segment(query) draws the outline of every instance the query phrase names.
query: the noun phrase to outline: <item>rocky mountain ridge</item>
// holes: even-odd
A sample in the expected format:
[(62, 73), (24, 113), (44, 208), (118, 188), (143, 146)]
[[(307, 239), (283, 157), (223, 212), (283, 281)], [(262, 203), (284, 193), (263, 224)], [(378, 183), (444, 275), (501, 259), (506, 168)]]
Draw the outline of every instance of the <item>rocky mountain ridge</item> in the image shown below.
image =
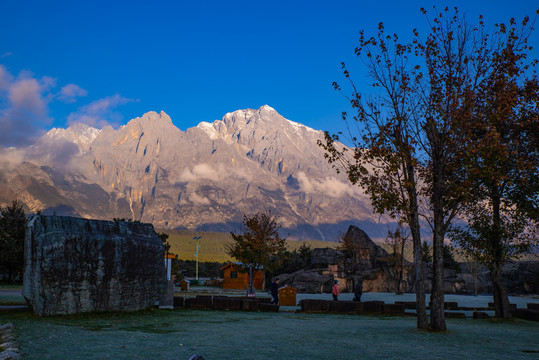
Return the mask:
[(372, 213), (370, 202), (360, 188), (352, 186), (343, 175), (337, 175), (324, 158), (323, 151), (316, 143), (324, 133), (286, 119), (266, 104), (258, 109), (236, 110), (211, 123), (204, 122), (185, 131), (179, 130), (165, 112), (148, 112), (116, 130), (109, 126), (99, 130), (80, 124), (73, 125), (67, 129), (52, 129), (33, 146), (23, 149), (2, 149), (0, 161), (7, 165), (0, 170), (0, 181), (6, 185), (0, 192), (0, 203), (6, 203), (15, 198), (21, 199), (30, 210), (100, 219), (119, 217), (153, 223), (156, 228), (186, 228), (195, 230), (236, 231), (244, 215), (268, 209), (277, 215), (283, 227), (283, 234), (298, 239), (334, 240), (352, 224), (360, 226), (374, 238), (385, 237), (387, 224)]

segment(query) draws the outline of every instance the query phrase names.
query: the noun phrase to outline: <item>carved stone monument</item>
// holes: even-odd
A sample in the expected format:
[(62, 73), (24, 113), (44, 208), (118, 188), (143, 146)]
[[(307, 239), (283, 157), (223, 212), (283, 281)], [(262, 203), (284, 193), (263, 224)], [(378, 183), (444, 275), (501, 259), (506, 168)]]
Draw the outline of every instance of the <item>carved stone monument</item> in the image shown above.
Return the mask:
[(166, 287), (164, 257), (164, 247), (151, 224), (91, 220), (79, 218), (55, 216), (32, 216), (27, 223), (25, 245), (25, 266), (23, 294), (35, 313), (42, 316), (88, 312), (115, 311), (134, 311), (147, 308), (155, 304)]

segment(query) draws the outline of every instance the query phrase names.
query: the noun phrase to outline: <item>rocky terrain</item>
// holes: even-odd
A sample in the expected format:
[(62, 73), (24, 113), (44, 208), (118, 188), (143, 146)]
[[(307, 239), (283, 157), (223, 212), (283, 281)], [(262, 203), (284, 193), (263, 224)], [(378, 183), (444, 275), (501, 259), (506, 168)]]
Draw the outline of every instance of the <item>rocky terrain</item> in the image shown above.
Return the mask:
[(358, 187), (352, 186), (342, 174), (338, 175), (324, 158), (323, 151), (317, 144), (323, 133), (286, 119), (268, 105), (257, 109), (239, 110), (225, 115), (222, 119), (182, 131), (176, 127), (166, 113), (149, 112), (116, 130), (111, 127), (96, 129), (77, 123), (66, 129), (52, 129), (31, 147), (0, 149), (0, 204), (5, 204), (18, 197), (32, 213), (40, 210), (44, 214), (69, 215), (97, 219), (125, 218), (151, 223), (157, 228), (189, 229), (219, 231), (237, 230), (244, 215), (268, 209), (277, 215), (283, 227), (283, 234), (291, 238), (304, 239), (335, 240), (351, 223), (360, 226), (374, 238), (384, 238), (387, 231), (386, 221), (373, 214), (369, 200)]
[[(339, 286), (342, 292), (352, 292), (358, 280), (363, 280), (363, 292), (396, 292), (398, 284), (398, 268), (388, 253), (378, 245), (374, 243), (364, 231), (354, 226), (350, 226), (345, 236), (351, 238), (357, 250), (352, 256), (348, 256), (337, 250), (330, 248), (319, 248), (313, 250), (310, 267), (291, 274), (279, 274), (282, 285), (289, 285), (304, 293), (330, 293), (334, 278), (339, 281)], [(444, 291), (448, 294), (489, 294), (493, 292), (493, 288), (488, 269), (484, 268), (478, 270), (475, 277), (470, 271), (468, 264), (460, 262), (458, 270), (444, 269)], [(502, 280), (509, 294), (539, 294), (539, 262), (535, 261), (521, 261), (504, 264)], [(403, 282), (400, 289), (404, 292), (415, 292), (414, 285), (414, 265), (406, 261), (404, 268)], [(426, 290), (429, 294), (432, 287), (432, 262), (424, 264)]]

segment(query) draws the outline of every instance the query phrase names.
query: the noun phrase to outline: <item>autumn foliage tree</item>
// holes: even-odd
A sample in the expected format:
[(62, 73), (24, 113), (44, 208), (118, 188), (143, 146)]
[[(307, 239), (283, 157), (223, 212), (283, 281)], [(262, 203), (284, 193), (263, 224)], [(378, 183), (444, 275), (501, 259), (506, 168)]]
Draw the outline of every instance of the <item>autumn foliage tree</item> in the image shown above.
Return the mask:
[(231, 232), (233, 241), (227, 245), (227, 253), (241, 263), (241, 268), (246, 271), (249, 271), (249, 283), (248, 294), (254, 294), (253, 283), (253, 270), (265, 269), (266, 271), (273, 272), (279, 264), (280, 255), (286, 250), (285, 243), (285, 239), (280, 237), (279, 232), (280, 227), (271, 212), (260, 212), (250, 216), (244, 215), (243, 228), (241, 233), (237, 233)]
[(513, 18), (507, 25), (499, 24), (494, 35), (495, 46), (489, 55), (491, 69), (472, 98), (474, 103), (472, 117), (461, 124), (460, 129), (467, 140), (466, 164), (474, 191), (463, 212), (464, 225), (454, 227), (452, 233), (453, 240), (473, 258), (489, 268), (493, 285), (493, 298), (496, 317), (509, 318), (510, 314), (508, 296), (501, 278), (503, 264), (529, 250), (538, 243), (539, 203), (539, 86), (536, 74), (529, 75), (528, 70), (537, 63), (537, 59), (527, 60), (530, 47), (527, 42), (532, 29), (527, 16), (519, 25)]
[[(356, 53), (366, 67), (378, 95), (372, 96), (358, 91), (343, 63), (343, 71), (351, 86), (351, 96), (344, 94), (339, 84), (333, 86), (346, 96), (355, 112), (351, 118), (344, 112), (343, 117), (348, 126), (348, 147), (341, 144), (339, 135), (326, 133), (325, 140), (318, 143), (326, 150), (326, 158), (340, 171), (345, 171), (350, 181), (363, 187), (370, 196), (375, 211), (403, 219), (410, 229), (414, 248), (414, 260), (416, 272), (416, 297), (419, 328), (426, 328), (421, 259), (421, 235), (420, 216), (428, 223), (432, 231), (433, 269), (430, 329), (441, 332), (446, 329), (444, 310), (444, 240), (457, 215), (469, 204), (474, 203), (477, 175), (472, 170), (470, 153), (482, 135), (469, 137), (478, 116), (485, 120), (487, 133), (492, 127), (488, 122), (493, 113), (500, 117), (497, 106), (490, 106), (490, 111), (481, 108), (490, 102), (480, 99), (491, 91), (497, 73), (511, 53), (501, 49), (506, 48), (502, 26), (491, 36), (486, 29), (481, 16), (477, 24), (471, 24), (455, 9), (447, 8), (432, 16), (422, 9), (430, 29), (425, 38), (415, 28), (412, 44), (401, 44), (397, 35), (385, 35), (383, 23), (379, 25), (377, 36), (366, 38), (362, 31)], [(526, 198), (523, 194), (531, 189), (531, 182), (520, 181), (520, 187), (513, 187), (515, 196)], [(528, 118), (532, 118), (537, 111), (537, 105), (525, 107)], [(514, 31), (512, 35), (516, 43), (524, 40), (525, 34)], [(533, 197), (521, 202), (533, 213)], [(529, 83), (522, 96), (533, 96), (533, 87)], [(491, 166), (482, 161), (482, 166)]]
[[(419, 174), (418, 143), (416, 124), (416, 118), (420, 103), (416, 86), (422, 75), (411, 63), (414, 51), (413, 45), (401, 43), (397, 35), (386, 35), (383, 24), (379, 23), (377, 36), (366, 37), (363, 30), (360, 34), (359, 45), (354, 51), (367, 68), (372, 87), (377, 89), (379, 96), (369, 96), (358, 91), (344, 63), (342, 65), (344, 75), (349, 82), (352, 90), (351, 95), (347, 95), (337, 83), (333, 84), (334, 88), (342, 93), (351, 105), (354, 112), (350, 118), (347, 112), (342, 112), (342, 117), (346, 122), (349, 133), (344, 135), (325, 133), (324, 141), (318, 142), (326, 151), (325, 157), (338, 172), (344, 171), (351, 183), (361, 186), (369, 196), (375, 212), (400, 219), (409, 227), (413, 243), (417, 313), (417, 327), (423, 329), (427, 328), (427, 320), (421, 256), (421, 237), (419, 204), (420, 188), (418, 181)], [(347, 141), (349, 146), (344, 146), (341, 140)]]

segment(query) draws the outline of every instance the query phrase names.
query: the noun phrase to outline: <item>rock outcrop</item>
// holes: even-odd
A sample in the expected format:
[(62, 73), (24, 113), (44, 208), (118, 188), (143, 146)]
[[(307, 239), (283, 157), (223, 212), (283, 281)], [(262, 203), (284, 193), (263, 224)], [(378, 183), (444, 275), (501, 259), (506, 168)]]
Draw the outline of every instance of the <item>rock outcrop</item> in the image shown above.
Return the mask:
[(42, 316), (102, 311), (134, 311), (150, 307), (158, 300), (165, 286), (164, 247), (151, 224), (90, 220), (70, 217), (50, 216), (32, 216), (27, 223), (25, 246), (25, 268), (23, 294), (35, 313)]
[[(311, 261), (311, 267), (291, 274), (280, 274), (279, 278), (283, 284), (289, 284), (300, 292), (311, 293), (321, 293), (330, 292), (334, 279), (339, 280), (340, 292), (352, 292), (358, 280), (363, 279), (363, 292), (393, 292), (397, 287), (399, 274), (393, 265), (391, 267), (391, 259), (387, 252), (371, 240), (369, 236), (362, 230), (355, 226), (350, 226), (345, 236), (347, 242), (353, 250), (349, 255), (331, 248), (321, 248), (313, 249)], [(407, 278), (409, 270), (407, 265), (404, 270), (404, 279), (402, 287), (406, 290), (409, 282)]]
[[(347, 254), (331, 248), (318, 248), (313, 250), (310, 268), (301, 270), (291, 274), (280, 274), (279, 278), (283, 284), (289, 285), (304, 293), (323, 293), (330, 292), (334, 279), (339, 280), (340, 292), (352, 292), (356, 283), (362, 278), (364, 292), (396, 292), (399, 282), (399, 266), (395, 266), (395, 259), (374, 242), (370, 238), (364, 231), (354, 226), (350, 226), (345, 236), (350, 252)], [(461, 262), (460, 269), (444, 269), (444, 293), (449, 294), (484, 294), (493, 292), (492, 284), (489, 271), (485, 268), (478, 270), (476, 276), (472, 275), (466, 264)], [(539, 294), (539, 262), (510, 262), (504, 265), (502, 280), (509, 294)], [(402, 281), (400, 285), (403, 292), (414, 292), (414, 269), (412, 264), (405, 261), (403, 270)], [(432, 264), (426, 263), (424, 267), (425, 284), (426, 292), (430, 293), (432, 286)]]

